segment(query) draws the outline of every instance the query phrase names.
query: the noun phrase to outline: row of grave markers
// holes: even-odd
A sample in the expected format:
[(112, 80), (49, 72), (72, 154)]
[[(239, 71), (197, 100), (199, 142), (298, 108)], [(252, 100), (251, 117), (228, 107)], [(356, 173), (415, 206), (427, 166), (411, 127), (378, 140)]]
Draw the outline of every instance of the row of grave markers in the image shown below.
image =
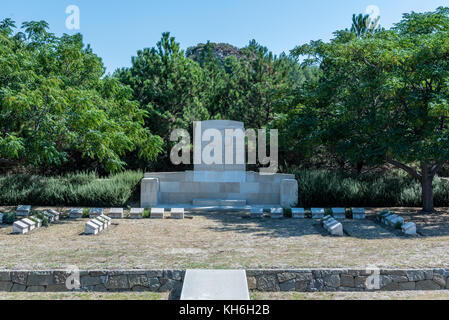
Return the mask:
[[(109, 214), (109, 218), (116, 219), (124, 219), (124, 212), (123, 208), (111, 208)], [(164, 219), (165, 209), (163, 208), (152, 208), (150, 212), (150, 218), (155, 219)], [(130, 219), (142, 219), (145, 209), (143, 208), (131, 208), (129, 215)], [(172, 208), (170, 212), (171, 213), (170, 218), (175, 219), (184, 219), (184, 208)], [(75, 209), (71, 209), (69, 213), (69, 218), (76, 219), (82, 218), (83, 214), (83, 209), (79, 208)], [(94, 218), (99, 216), (104, 215), (104, 208), (91, 208), (89, 214), (89, 218)]]
[[(332, 208), (332, 217), (339, 220), (342, 219), (346, 219), (346, 208)], [(362, 220), (366, 218), (365, 212), (365, 208), (352, 208), (352, 215), (354, 220)], [(297, 219), (306, 219), (306, 210), (303, 208), (292, 208), (292, 218)], [(325, 216), (325, 208), (311, 208), (312, 219), (323, 219)], [(280, 208), (270, 208), (270, 217), (277, 219), (284, 217), (284, 209)], [(250, 211), (251, 218), (264, 218), (264, 208), (258, 208), (254, 207)]]
[(86, 223), (85, 228), (85, 234), (90, 235), (95, 235), (104, 230), (108, 229), (111, 224), (112, 219), (109, 217), (103, 214), (101, 214), (92, 219)]
[(405, 223), (404, 219), (396, 214), (393, 213), (386, 210), (377, 214), (377, 220), (383, 224), (396, 228), (396, 227), (400, 226), (402, 232), (407, 235), (416, 235), (417, 230), (416, 228), (416, 224), (412, 222)]
[[(24, 218), (20, 220), (13, 223), (13, 233), (16, 234), (25, 234), (35, 229), (38, 229), (42, 227), (42, 220), (36, 217), (31, 217), (27, 218)], [(60, 214), (54, 210), (48, 210), (42, 213), (46, 216), (47, 220), (48, 218), (49, 223), (53, 223), (59, 220)]]

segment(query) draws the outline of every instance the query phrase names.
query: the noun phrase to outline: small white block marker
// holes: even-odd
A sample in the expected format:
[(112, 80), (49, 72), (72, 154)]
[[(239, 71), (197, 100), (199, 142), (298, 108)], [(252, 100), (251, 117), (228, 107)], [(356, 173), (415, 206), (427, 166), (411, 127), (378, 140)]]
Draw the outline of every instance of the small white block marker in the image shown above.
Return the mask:
[(312, 215), (312, 219), (322, 219), (324, 216), (325, 212), (324, 208), (311, 208)]
[(171, 219), (184, 219), (184, 208), (172, 208), (171, 211)]
[(30, 231), (29, 226), (30, 225), (23, 223), (25, 222), (19, 221), (15, 221), (13, 225), (13, 233), (16, 234), (24, 234)]
[(303, 208), (292, 208), (292, 218), (297, 219), (304, 219), (305, 217), (305, 209)]
[(150, 214), (150, 218), (153, 219), (164, 219), (164, 208), (152, 208)]

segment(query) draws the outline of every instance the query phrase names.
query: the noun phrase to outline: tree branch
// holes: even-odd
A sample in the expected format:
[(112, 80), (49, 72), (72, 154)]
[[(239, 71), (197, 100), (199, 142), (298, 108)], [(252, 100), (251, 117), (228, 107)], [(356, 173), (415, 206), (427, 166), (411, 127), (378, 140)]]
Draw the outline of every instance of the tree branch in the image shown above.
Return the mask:
[(448, 158), (446, 158), (444, 159), (438, 163), (433, 166), (432, 165), (431, 172), (432, 176), (434, 176), (448, 160)]
[(404, 170), (412, 176), (419, 180), (420, 182), (422, 179), (422, 175), (416, 170), (411, 167), (406, 165), (391, 158), (389, 158), (388, 155), (386, 161), (391, 164), (399, 168)]

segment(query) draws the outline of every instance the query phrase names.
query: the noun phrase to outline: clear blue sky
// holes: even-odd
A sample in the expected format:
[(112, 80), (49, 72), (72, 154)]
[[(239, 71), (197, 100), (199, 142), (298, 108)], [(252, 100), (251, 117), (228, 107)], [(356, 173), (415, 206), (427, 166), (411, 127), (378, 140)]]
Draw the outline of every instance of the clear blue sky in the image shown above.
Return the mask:
[(181, 44), (183, 49), (201, 42), (226, 42), (242, 48), (251, 39), (255, 39), (275, 53), (288, 52), (297, 45), (319, 39), (328, 40), (336, 29), (343, 29), (350, 26), (352, 13), (364, 13), (368, 5), (376, 5), (380, 8), (381, 25), (388, 28), (401, 19), (402, 13), (413, 11), (421, 12), (433, 10), (439, 6), (449, 6), (449, 0), (374, 0), (370, 1), (354, 0), (236, 0), (161, 0), (157, 1), (151, 0), (39, 0), (2, 0), (0, 6), (0, 19), (9, 17), (20, 24), (24, 21), (37, 20), (46, 20), (50, 25), (51, 31), (59, 35), (63, 33), (75, 33), (66, 29), (65, 22), (67, 16), (65, 12), (67, 5), (77, 5), (80, 9), (81, 32), (84, 36), (85, 42), (91, 44), (95, 53), (102, 57), (109, 73), (120, 67), (130, 65), (130, 59), (138, 49), (154, 46), (160, 38), (162, 32), (170, 31)]

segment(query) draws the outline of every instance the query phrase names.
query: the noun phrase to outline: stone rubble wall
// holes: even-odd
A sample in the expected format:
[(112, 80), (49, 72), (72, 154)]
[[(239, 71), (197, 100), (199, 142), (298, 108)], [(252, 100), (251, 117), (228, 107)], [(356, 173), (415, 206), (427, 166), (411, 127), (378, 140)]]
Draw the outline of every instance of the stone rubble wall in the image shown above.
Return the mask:
[[(299, 292), (366, 291), (432, 290), (449, 289), (449, 269), (424, 269), (414, 270), (380, 269), (377, 289), (367, 288), (367, 279), (373, 275), (373, 271), (350, 269), (290, 269), (288, 270), (247, 270), (248, 286), (250, 291), (271, 292), (282, 292), (295, 291)], [(70, 275), (65, 271), (18, 271), (0, 270), (0, 292), (55, 292), (78, 291), (105, 292), (139, 291), (162, 292), (169, 292), (176, 297), (180, 295), (185, 274), (185, 270), (118, 270), (80, 271), (80, 279), (81, 285), (79, 290), (67, 290), (66, 281)]]

